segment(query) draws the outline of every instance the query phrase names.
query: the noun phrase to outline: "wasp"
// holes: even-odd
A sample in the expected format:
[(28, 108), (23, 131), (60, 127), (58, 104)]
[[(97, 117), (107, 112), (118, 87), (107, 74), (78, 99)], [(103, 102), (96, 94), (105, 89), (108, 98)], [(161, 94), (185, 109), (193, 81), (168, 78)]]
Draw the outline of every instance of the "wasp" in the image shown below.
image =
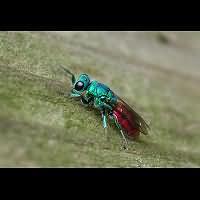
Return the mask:
[(62, 66), (60, 66), (67, 74), (71, 76), (72, 86), (71, 93), (70, 91), (70, 96), (76, 98), (80, 98), (81, 102), (85, 105), (89, 105), (93, 106), (100, 111), (101, 116), (104, 129), (106, 133), (108, 117), (112, 120), (120, 132), (123, 140), (123, 147), (128, 150), (128, 143), (126, 138), (131, 139), (136, 139), (141, 133), (147, 135), (148, 133), (149, 126), (139, 114), (135, 111), (124, 101), (118, 96), (106, 85), (95, 80), (91, 80), (90, 76), (84, 73), (80, 74), (78, 78), (76, 79), (74, 74), (67, 69)]

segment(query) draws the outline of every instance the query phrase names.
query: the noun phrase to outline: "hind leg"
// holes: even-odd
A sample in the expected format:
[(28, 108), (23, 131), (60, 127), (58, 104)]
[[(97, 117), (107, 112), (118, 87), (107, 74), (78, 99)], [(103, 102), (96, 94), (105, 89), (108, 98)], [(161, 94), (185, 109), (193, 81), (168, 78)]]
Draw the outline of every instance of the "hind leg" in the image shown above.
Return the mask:
[(115, 124), (120, 131), (121, 137), (122, 135), (123, 143), (123, 149), (127, 149), (128, 151), (128, 143), (122, 129), (115, 116), (111, 113), (109, 115), (111, 119), (112, 120), (113, 120)]

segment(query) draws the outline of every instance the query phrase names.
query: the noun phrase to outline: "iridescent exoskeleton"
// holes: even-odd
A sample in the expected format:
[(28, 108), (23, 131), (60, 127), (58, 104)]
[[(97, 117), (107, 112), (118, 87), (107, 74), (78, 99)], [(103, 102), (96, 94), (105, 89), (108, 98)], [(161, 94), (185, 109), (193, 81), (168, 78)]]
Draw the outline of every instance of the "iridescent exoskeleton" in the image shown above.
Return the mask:
[(127, 148), (127, 142), (126, 137), (133, 139), (138, 137), (140, 133), (147, 134), (149, 127), (142, 117), (137, 113), (126, 103), (119, 97), (107, 86), (95, 80), (90, 79), (89, 75), (85, 74), (80, 74), (77, 80), (72, 72), (62, 67), (67, 73), (71, 75), (72, 81), (72, 89), (70, 95), (72, 97), (76, 97), (80, 98), (82, 103), (86, 105), (91, 105), (98, 109), (101, 113), (104, 130), (106, 131), (107, 125), (107, 118), (109, 117), (115, 124), (120, 131), (124, 142), (124, 147)]

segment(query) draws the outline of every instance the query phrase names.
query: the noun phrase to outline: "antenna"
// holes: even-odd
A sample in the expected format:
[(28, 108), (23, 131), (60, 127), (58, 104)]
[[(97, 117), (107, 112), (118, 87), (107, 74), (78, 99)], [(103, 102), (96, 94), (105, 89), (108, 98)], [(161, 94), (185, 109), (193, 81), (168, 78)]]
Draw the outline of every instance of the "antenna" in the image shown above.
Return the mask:
[(61, 65), (58, 66), (66, 72), (66, 73), (71, 75), (72, 80), (72, 84), (74, 84), (76, 81), (75, 75), (70, 71)]

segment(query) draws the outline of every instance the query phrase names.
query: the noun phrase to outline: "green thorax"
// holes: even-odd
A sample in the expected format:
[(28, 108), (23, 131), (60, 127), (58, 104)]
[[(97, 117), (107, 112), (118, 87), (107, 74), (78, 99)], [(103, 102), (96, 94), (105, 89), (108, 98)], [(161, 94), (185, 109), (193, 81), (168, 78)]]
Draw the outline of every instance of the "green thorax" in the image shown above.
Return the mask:
[(87, 90), (86, 95), (91, 97), (91, 96), (95, 98), (105, 97), (107, 101), (108, 101), (112, 104), (115, 104), (117, 100), (117, 97), (116, 96), (109, 87), (103, 84), (98, 82), (99, 81), (92, 81), (88, 87)]

